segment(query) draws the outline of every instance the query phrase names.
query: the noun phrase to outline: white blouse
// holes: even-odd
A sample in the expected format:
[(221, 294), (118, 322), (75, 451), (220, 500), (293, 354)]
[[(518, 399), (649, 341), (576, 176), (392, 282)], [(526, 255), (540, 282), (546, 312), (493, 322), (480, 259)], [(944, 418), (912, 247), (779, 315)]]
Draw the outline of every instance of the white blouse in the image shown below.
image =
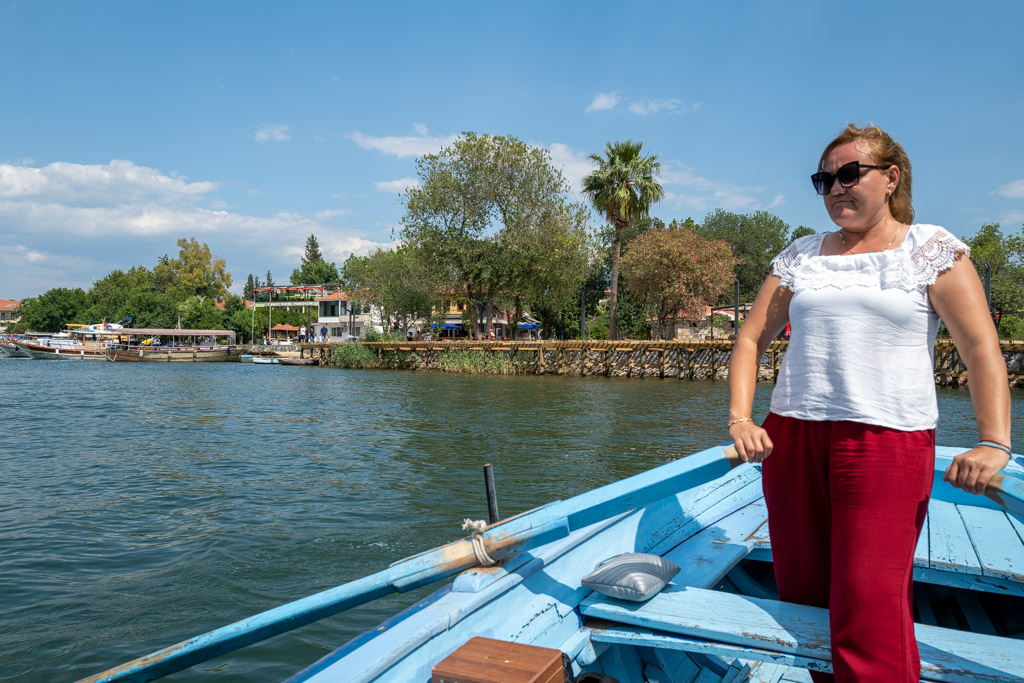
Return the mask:
[(928, 297), (928, 286), (934, 283), (938, 275), (952, 266), (957, 253), (969, 254), (969, 248), (945, 229), (931, 224), (912, 224), (902, 244), (893, 250), (841, 256), (819, 255), (825, 234), (808, 235), (795, 241), (772, 261), (773, 272), (793, 294), (789, 307), (791, 337), (771, 400), (772, 413), (807, 420), (854, 421), (907, 431), (934, 429), (938, 419), (933, 371), (933, 353), (938, 317)]

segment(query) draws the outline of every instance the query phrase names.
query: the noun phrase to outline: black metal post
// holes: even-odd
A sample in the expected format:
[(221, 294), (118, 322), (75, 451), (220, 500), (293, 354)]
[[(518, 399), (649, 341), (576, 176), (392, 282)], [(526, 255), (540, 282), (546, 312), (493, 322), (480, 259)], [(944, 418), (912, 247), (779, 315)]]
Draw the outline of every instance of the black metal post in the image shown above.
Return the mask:
[(739, 302), (740, 288), (738, 278), (734, 277), (735, 290), (734, 295), (734, 336), (738, 334), (739, 320)]
[(581, 289), (580, 330), (580, 338), (585, 341), (586, 337), (586, 288)]
[(484, 465), (484, 474), (490, 524), (496, 524), (500, 519), (497, 504), (492, 465), (489, 463)]
[(991, 309), (991, 267), (990, 262), (986, 261), (984, 264), (984, 272), (985, 278), (984, 278), (986, 301), (987, 306)]

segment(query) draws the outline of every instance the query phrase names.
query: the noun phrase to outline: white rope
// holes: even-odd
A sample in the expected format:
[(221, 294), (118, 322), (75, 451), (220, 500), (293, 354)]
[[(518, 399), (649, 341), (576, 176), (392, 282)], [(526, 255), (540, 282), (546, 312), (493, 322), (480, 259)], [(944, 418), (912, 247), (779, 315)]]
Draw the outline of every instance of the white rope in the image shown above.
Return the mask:
[(497, 561), (490, 557), (486, 550), (483, 540), (483, 533), (487, 526), (486, 522), (482, 520), (474, 521), (466, 517), (461, 529), (470, 532), (472, 547), (477, 560), (482, 566), (493, 566)]

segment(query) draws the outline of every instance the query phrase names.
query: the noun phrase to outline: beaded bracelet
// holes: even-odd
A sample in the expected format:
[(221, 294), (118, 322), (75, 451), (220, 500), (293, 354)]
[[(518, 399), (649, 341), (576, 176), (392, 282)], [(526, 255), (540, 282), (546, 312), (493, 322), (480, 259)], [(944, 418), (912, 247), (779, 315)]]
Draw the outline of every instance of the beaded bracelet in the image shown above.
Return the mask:
[(1003, 451), (1012, 457), (1012, 452), (1010, 448), (1001, 444), (989, 441), (979, 441), (975, 447), (982, 446), (987, 446), (998, 449)]
[(752, 421), (751, 417), (742, 417), (744, 418), (739, 418), (729, 421), (727, 425), (727, 429), (736, 424), (741, 422)]

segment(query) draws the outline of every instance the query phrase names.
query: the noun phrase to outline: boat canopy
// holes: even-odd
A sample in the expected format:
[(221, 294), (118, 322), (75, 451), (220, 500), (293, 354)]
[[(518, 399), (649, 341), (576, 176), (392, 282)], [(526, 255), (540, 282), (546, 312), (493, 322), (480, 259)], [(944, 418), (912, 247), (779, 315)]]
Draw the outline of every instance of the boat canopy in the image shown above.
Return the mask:
[(236, 335), (235, 331), (229, 330), (201, 329), (152, 328), (125, 328), (119, 331), (122, 335), (127, 334), (131, 334), (139, 336), (175, 336), (182, 337), (223, 336), (234, 338)]

